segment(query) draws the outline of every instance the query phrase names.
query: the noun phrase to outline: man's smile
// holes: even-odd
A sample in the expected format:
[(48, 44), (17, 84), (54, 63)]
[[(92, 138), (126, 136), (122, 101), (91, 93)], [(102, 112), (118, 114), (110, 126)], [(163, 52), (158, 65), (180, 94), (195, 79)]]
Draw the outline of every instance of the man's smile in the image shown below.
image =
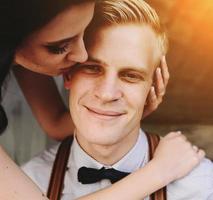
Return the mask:
[(110, 110), (106, 110), (93, 107), (84, 106), (89, 113), (96, 117), (100, 119), (103, 119), (108, 120), (117, 118), (126, 114), (125, 112), (116, 111)]

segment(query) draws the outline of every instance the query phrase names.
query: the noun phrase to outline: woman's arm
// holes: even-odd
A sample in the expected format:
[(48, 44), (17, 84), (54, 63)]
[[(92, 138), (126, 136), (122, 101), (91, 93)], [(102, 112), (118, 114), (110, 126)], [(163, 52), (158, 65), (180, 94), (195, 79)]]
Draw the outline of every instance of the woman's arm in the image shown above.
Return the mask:
[(0, 199), (3, 200), (48, 200), (45, 196), (39, 189), (31, 180), (31, 179), (27, 177), (17, 165), (12, 161), (1, 147), (0, 148)]
[(45, 132), (52, 138), (60, 140), (71, 134), (72, 134), (74, 127), (73, 123), (71, 119), (69, 111), (66, 106), (65, 106), (59, 93), (53, 78), (45, 75), (41, 75), (30, 71), (20, 66), (14, 66), (14, 73), (26, 99), (30, 106), (37, 120)]
[[(143, 198), (171, 182), (184, 176), (191, 171), (194, 167), (198, 165), (201, 160), (204, 156), (204, 152), (202, 150), (198, 150), (191, 145), (182, 134), (175, 132), (169, 134), (161, 140), (156, 150), (154, 158), (143, 168), (135, 172), (118, 182), (107, 188), (85, 196), (78, 199), (79, 200), (128, 200), (138, 200)], [(35, 184), (33, 184), (30, 180), (15, 164), (12, 160), (8, 158), (4, 151), (0, 147), (0, 199), (9, 200), (42, 200), (47, 199), (38, 188)]]

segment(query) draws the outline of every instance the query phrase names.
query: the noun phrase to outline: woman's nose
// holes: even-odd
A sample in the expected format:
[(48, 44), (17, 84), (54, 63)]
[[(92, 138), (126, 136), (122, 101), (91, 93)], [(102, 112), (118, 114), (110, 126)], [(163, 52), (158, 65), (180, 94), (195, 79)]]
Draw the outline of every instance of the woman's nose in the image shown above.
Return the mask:
[(71, 49), (67, 56), (67, 59), (73, 62), (83, 63), (84, 62), (88, 59), (88, 55), (86, 50), (83, 38), (81, 38), (73, 44), (73, 48), (72, 46)]

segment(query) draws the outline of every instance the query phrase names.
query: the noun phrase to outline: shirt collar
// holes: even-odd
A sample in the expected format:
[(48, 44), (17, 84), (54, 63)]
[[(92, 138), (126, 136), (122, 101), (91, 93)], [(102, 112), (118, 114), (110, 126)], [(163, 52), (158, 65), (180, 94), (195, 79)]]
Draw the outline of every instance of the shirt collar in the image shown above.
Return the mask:
[[(99, 169), (103, 167), (103, 164), (99, 163), (85, 152), (80, 146), (75, 137), (72, 144), (68, 165), (68, 169), (66, 172), (64, 183), (64, 187), (63, 194), (68, 194), (74, 197), (78, 197), (96, 191), (97, 189), (101, 189), (106, 187), (110, 185), (110, 181), (106, 180), (102, 180), (102, 181), (94, 184), (84, 185), (80, 184), (77, 177), (78, 171), (82, 166)], [(144, 166), (148, 161), (148, 142), (145, 133), (141, 130), (140, 130), (137, 141), (131, 150), (119, 161), (112, 166), (115, 169), (125, 172), (131, 172), (135, 171), (139, 168)], [(81, 188), (79, 191), (79, 187)]]
[(111, 166), (105, 166), (102, 164), (98, 162), (90, 156), (81, 148), (76, 139), (75, 137), (71, 148), (70, 160), (69, 158), (68, 167), (72, 166), (71, 165), (71, 163), (75, 163), (76, 169), (78, 169), (83, 166), (100, 169), (104, 166), (104, 167), (111, 168), (111, 167), (118, 170), (126, 172), (132, 172), (136, 170), (142, 166), (144, 166), (147, 161), (148, 157), (148, 144), (145, 133), (140, 129), (140, 132), (137, 140), (135, 144), (131, 150), (120, 160), (118, 162)]
[(136, 142), (132, 149), (119, 161), (112, 166), (115, 169), (122, 171), (131, 173), (131, 172), (135, 171), (146, 164), (148, 156), (148, 144), (145, 133), (140, 129), (140, 130), (137, 141)]

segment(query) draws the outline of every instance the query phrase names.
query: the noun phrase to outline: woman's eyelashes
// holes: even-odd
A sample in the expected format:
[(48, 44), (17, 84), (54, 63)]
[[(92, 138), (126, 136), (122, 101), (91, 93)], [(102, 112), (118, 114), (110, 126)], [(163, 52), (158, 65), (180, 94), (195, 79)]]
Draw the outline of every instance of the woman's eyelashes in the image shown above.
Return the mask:
[(66, 53), (69, 48), (69, 44), (65, 44), (63, 45), (46, 45), (47, 50), (51, 53), (54, 54), (61, 54)]

